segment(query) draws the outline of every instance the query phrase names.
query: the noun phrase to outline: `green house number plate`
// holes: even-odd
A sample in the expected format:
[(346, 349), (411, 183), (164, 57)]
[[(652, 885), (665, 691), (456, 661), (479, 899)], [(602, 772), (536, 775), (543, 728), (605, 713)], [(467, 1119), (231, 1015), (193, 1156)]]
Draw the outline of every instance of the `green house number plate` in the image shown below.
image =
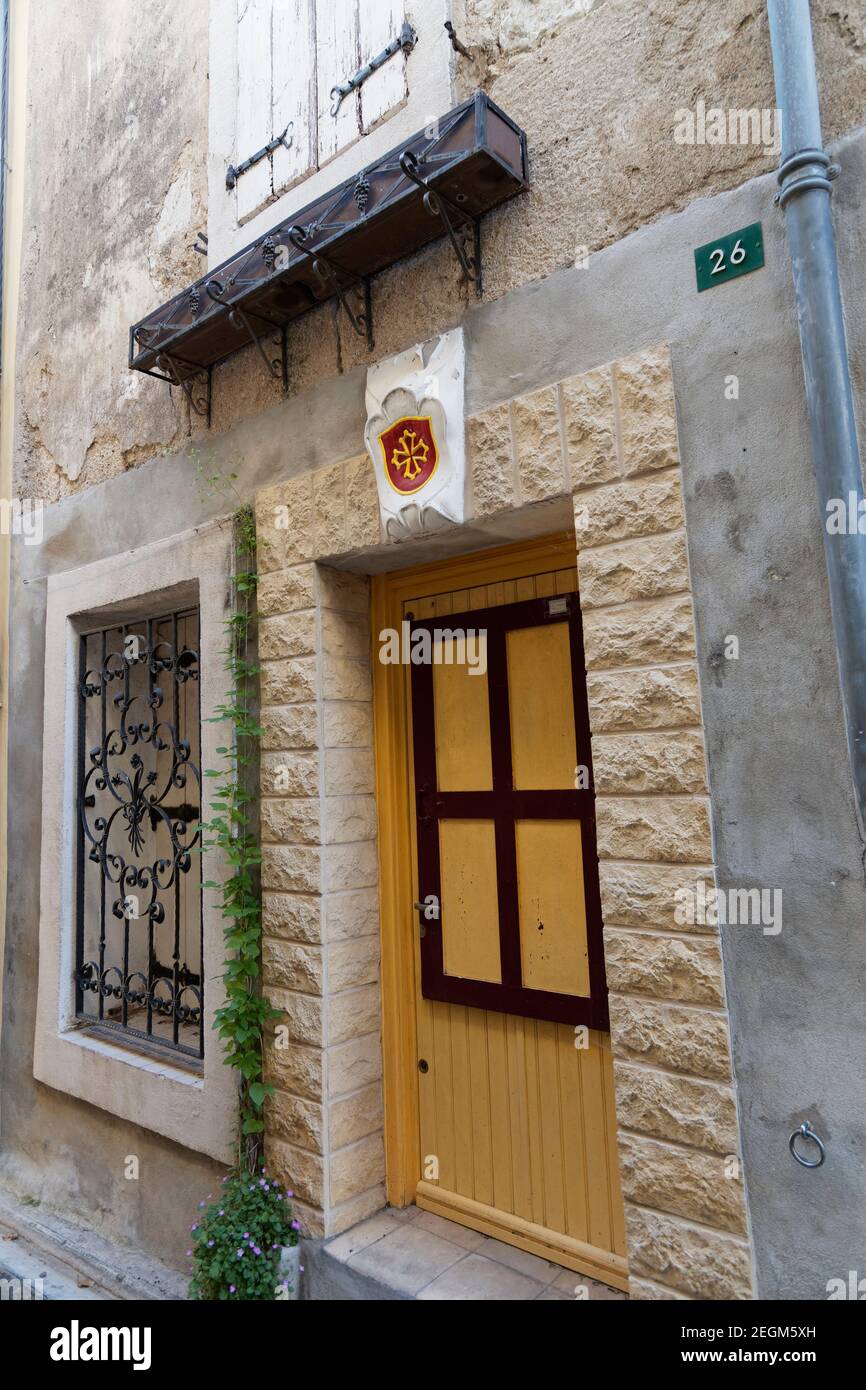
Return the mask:
[(694, 252), (698, 293), (717, 285), (760, 268), (764, 266), (764, 249), (761, 223), (757, 222), (697, 248)]

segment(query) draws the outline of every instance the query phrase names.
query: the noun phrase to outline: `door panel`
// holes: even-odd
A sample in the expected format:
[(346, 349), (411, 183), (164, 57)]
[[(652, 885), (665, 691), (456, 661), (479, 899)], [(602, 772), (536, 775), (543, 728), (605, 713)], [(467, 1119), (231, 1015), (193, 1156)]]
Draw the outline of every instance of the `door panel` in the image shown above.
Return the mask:
[(507, 632), (506, 638), (513, 786), (520, 789), (554, 789), (573, 786), (577, 761), (574, 721), (564, 716), (572, 707), (572, 677), (567, 626), (561, 622), (550, 626), (521, 628)]
[[(430, 1069), (416, 1072), (420, 1162), (416, 1199), (421, 1206), (577, 1269), (625, 1287), (625, 1233), (616, 1154), (612, 1067), (606, 1032), (426, 998), (421, 993), (421, 937), (414, 929), (417, 1055)], [(540, 995), (552, 984), (542, 945), (524, 943), (543, 920), (545, 936), (577, 940), (579, 949), (555, 951), (572, 984), (585, 988), (585, 917), (581, 922), (583, 845), (576, 837), (579, 827), (569, 818), (555, 822), (559, 843), (545, 851), (533, 815), (518, 816), (517, 883), (523, 918), (521, 956)], [(463, 675), (462, 697), (455, 667), (434, 667), (437, 751), (446, 750), (439, 769), (449, 790), (467, 792), (491, 784), (491, 766), (477, 751), (485, 728), (484, 677)], [(571, 746), (561, 735), (538, 673), (538, 660), (552, 661), (551, 653), (524, 661), (535, 641), (545, 642), (556, 627), (542, 628), (539, 640), (531, 627), (519, 634), (523, 648), (508, 677), (513, 705), (520, 710), (512, 735), (520, 774), (531, 796), (542, 763), (523, 756), (535, 737), (525, 707), (548, 729), (548, 747), (555, 750), (543, 773), (560, 787), (563, 766), (573, 784), (575, 762)], [(439, 617), (577, 591), (576, 569), (562, 567), (485, 583), (472, 582), (457, 590), (404, 599), (400, 615), (403, 619)], [(493, 920), (480, 912), (478, 899), (472, 919), (467, 912), (446, 952), (449, 962), (482, 959), (491, 976)], [(443, 895), (459, 882), (459, 816), (442, 821), (447, 827)], [(479, 880), (495, 891), (489, 844), (489, 822), (480, 817), (485, 843), (477, 870), (464, 869), (463, 886), (474, 894)], [(410, 805), (415, 810), (410, 670), (403, 667)], [(411, 842), (412, 885), (419, 883), (416, 837)], [(465, 938), (473, 919), (480, 940), (470, 945)], [(455, 912), (451, 899), (443, 902), (443, 921)], [(535, 661), (535, 685), (524, 673)], [(566, 870), (559, 878), (550, 871), (557, 863)]]
[(443, 820), (439, 822), (440, 860), (442, 871), (442, 887), (443, 957), (445, 974), (501, 983), (501, 967), (496, 889), (496, 851), (494, 822), (482, 820)]
[[(492, 770), (490, 744), (489, 701), (487, 674), (471, 675), (466, 665), (434, 664), (432, 672), (435, 719), (435, 754), (440, 789), (454, 791), (492, 788)], [(436, 644), (436, 651), (443, 644)]]
[[(582, 829), (579, 821), (557, 821), (517, 820), (516, 825), (518, 904), (523, 982), (532, 989), (586, 996), (590, 993), (582, 848)], [(443, 907), (443, 924), (447, 921)]]

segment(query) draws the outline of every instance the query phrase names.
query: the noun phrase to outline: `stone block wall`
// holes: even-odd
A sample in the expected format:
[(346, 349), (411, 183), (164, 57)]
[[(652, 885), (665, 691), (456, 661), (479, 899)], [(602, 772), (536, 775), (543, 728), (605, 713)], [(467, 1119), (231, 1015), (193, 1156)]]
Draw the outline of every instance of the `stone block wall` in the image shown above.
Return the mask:
[(309, 475), (300, 484), (271, 488), (258, 496), (256, 513), (260, 545), (259, 633), (262, 706), (263, 976), (266, 993), (284, 1015), (283, 1031), (271, 1032), (266, 1050), (266, 1075), (278, 1088), (266, 1109), (267, 1157), (272, 1169), (293, 1188), (305, 1230), (312, 1235), (336, 1234), (385, 1204), (378, 969), (379, 938), (372, 728), (368, 580), (311, 563), (308, 557), (320, 541), (313, 523), (314, 496)]
[[(750, 1298), (751, 1267), (718, 929), (677, 924), (676, 889), (715, 884), (693, 619), (672, 380), (665, 348), (612, 364), (608, 423), (616, 442), (615, 466), (600, 479), (597, 466), (576, 469), (574, 499), (592, 731), (606, 964), (609, 985), (621, 1170), (626, 1212), (632, 1297)], [(581, 424), (597, 417), (598, 389), (584, 393), (578, 380), (571, 390), (572, 408)]]
[(621, 1178), (625, 1200), (632, 1298), (751, 1298), (751, 1265), (718, 929), (677, 925), (677, 890), (715, 885), (708, 792), (673, 387), (668, 350), (663, 345), (495, 406), (468, 421), (476, 518), (570, 491), (573, 496), (591, 724), (607, 978), (609, 986)]
[[(467, 422), (471, 476), (468, 518), (477, 527), (489, 518), (558, 496), (573, 496), (597, 805), (598, 846), (615, 1076), (619, 1161), (625, 1202), (632, 1297), (651, 1299), (751, 1298), (751, 1262), (718, 928), (677, 922), (677, 890), (716, 885), (673, 385), (667, 348), (657, 347), (482, 411)], [(268, 1116), (268, 1154), (301, 1195), (310, 1229), (340, 1230), (384, 1201), (379, 1080), (376, 860), (366, 581), (312, 562), (380, 544), (373, 470), (362, 456), (260, 493), (257, 516), (263, 551), (261, 647), (264, 709), (263, 801), (266, 982), (273, 999), (290, 1017), (292, 1046), (268, 1057), (279, 1090)], [(288, 767), (289, 789), (275, 793), (275, 767)]]

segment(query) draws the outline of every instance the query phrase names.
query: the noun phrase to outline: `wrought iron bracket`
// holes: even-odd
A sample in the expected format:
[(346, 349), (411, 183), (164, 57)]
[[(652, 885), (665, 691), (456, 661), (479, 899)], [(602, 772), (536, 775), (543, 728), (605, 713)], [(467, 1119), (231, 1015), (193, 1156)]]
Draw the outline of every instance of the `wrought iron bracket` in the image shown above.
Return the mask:
[(156, 357), (156, 364), (170, 385), (179, 386), (183, 391), (193, 412), (201, 418), (205, 419), (209, 428), (211, 421), (212, 381), (212, 369), (189, 364), (164, 351)]
[[(480, 220), (471, 218), (454, 206), (438, 192), (432, 189), (421, 173), (419, 160), (411, 150), (405, 150), (400, 157), (400, 167), (405, 176), (423, 191), (423, 204), (427, 213), (441, 221), (466, 279), (474, 284), (476, 295), (481, 298), (483, 290), (480, 233)], [(468, 252), (464, 240), (471, 236), (472, 250)], [(459, 224), (459, 232), (455, 223)]]
[(360, 337), (365, 337), (368, 350), (372, 350), (374, 346), (371, 295), (369, 278), (358, 279), (350, 288), (354, 288), (362, 300), (362, 307), (354, 309), (349, 301), (346, 292), (338, 277), (347, 273), (336, 263), (307, 245), (311, 229), (296, 225), (287, 228), (286, 235), (294, 247), (311, 260), (313, 270), (323, 287), (331, 294), (336, 294), (354, 332)]
[(417, 35), (408, 22), (404, 21), (400, 34), (389, 43), (383, 51), (371, 59), (346, 81), (333, 87), (329, 94), (333, 102), (329, 113), (335, 118), (344, 99), (362, 86), (365, 81), (399, 51), (410, 52), (417, 41)]
[(289, 132), (293, 127), (293, 122), (289, 121), (282, 134), (275, 137), (263, 147), (237, 165), (229, 165), (226, 171), (226, 187), (229, 191), (235, 187), (238, 179), (250, 169), (281, 146), (288, 150), (292, 144), (293, 136), (289, 136)]
[(444, 26), (454, 51), (467, 58), (471, 56), (469, 51), (460, 40), (455, 31), (452, 21), (445, 21)]
[[(206, 289), (210, 298), (227, 309), (229, 320), (234, 327), (243, 327), (257, 351), (269, 375), (276, 380), (280, 380), (284, 393), (288, 393), (288, 362), (287, 325), (278, 323), (257, 311), (246, 311), (239, 305), (234, 305), (227, 299), (225, 289), (219, 281), (212, 279), (207, 282)], [(264, 341), (252, 324), (250, 315), (280, 333), (281, 352), (279, 357), (271, 358), (265, 348)]]

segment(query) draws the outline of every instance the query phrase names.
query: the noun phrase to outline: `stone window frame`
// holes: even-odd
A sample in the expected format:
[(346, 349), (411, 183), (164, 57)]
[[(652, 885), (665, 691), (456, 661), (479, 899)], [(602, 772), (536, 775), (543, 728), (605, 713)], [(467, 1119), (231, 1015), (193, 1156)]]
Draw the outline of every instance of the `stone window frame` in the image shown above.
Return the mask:
[[(201, 1069), (90, 1034), (76, 1019), (73, 974), (75, 944), (76, 842), (77, 649), (81, 628), (180, 604), (196, 603), (200, 609), (201, 693), (201, 768), (220, 767), (218, 749), (230, 735), (223, 723), (207, 723), (207, 712), (222, 702), (225, 680), (222, 654), (230, 594), (227, 580), (232, 566), (232, 529), (229, 521), (182, 533), (152, 545), (47, 578), (38, 993), (33, 1072), (37, 1080), (224, 1163), (233, 1162), (236, 1142), (236, 1080), (211, 1025), (223, 999), (221, 963), (224, 955), (222, 921), (214, 896), (205, 894), (203, 906), (203, 973), (205, 980), (205, 1055)], [(203, 855), (202, 880), (220, 878), (223, 866), (219, 852), (210, 849)], [(202, 778), (202, 814), (208, 819), (214, 784)]]

